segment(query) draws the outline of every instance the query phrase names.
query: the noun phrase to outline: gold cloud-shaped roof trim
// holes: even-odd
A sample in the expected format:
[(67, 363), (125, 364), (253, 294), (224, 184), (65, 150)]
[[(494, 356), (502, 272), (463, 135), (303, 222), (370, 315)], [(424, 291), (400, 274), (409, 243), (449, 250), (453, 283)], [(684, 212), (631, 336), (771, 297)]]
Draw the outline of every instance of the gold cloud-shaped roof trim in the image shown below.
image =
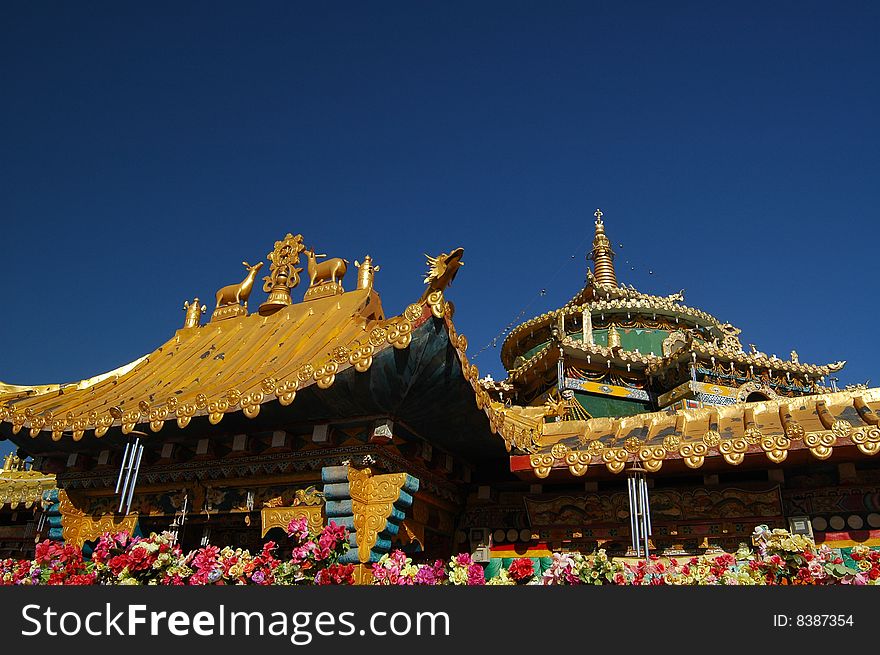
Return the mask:
[(613, 473), (620, 473), (628, 462), (638, 462), (649, 471), (658, 471), (666, 460), (681, 460), (690, 468), (700, 468), (708, 458), (721, 459), (733, 466), (743, 463), (746, 454), (763, 453), (771, 463), (781, 464), (791, 451), (808, 450), (819, 460), (829, 459), (835, 447), (854, 446), (863, 454), (870, 456), (880, 452), (880, 387), (758, 402), (678, 411), (674, 413), (656, 412), (616, 419), (603, 418), (542, 424), (534, 449), (520, 449), (528, 454), (530, 468), (540, 478), (547, 477), (554, 468), (568, 468), (573, 475), (583, 476), (589, 468), (604, 465)]

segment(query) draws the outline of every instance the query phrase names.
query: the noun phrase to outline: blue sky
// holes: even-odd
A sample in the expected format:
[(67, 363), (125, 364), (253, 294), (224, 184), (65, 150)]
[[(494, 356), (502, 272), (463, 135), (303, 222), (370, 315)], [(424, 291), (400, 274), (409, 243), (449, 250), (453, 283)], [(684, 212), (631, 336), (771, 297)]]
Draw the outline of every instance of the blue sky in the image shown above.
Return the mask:
[[(523, 320), (563, 303), (582, 286), (595, 208), (601, 207), (618, 255), (618, 278), (648, 292), (671, 293), (685, 287), (687, 303), (743, 328), (743, 342), (786, 357), (793, 347), (810, 363), (849, 359), (840, 382), (880, 382), (876, 300), (880, 77), (880, 9), (876, 3), (534, 2), (353, 3), (9, 2), (0, 3), (0, 184), (4, 309), (0, 323), (0, 381), (30, 384), (76, 380), (122, 365), (164, 343), (183, 322), (182, 302), (242, 278), (241, 260), (259, 261), (286, 232), (300, 233), (320, 251), (354, 261), (369, 252), (381, 267), (376, 283), (388, 314), (400, 312), (423, 291), (424, 255), (464, 246), (466, 263), (448, 295), (457, 305), (456, 323), (476, 354), (521, 312)], [(503, 376), (497, 350), (490, 345), (475, 359), (482, 372)]]

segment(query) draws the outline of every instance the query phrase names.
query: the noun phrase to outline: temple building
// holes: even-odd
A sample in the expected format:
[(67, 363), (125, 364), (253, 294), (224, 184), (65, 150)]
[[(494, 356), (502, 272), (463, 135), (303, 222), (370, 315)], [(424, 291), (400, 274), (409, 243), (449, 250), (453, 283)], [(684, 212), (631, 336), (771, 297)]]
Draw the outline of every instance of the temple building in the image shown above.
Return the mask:
[[(468, 340), (456, 330), (446, 289), (463, 263), (461, 248), (429, 258), (425, 286), (401, 312), (387, 316), (376, 288), (380, 269), (368, 255), (355, 263), (356, 283), (345, 290), (346, 259), (323, 259), (292, 233), (274, 244), (263, 286), (266, 298), (254, 312), (247, 305), (262, 262), (247, 264), (244, 280), (219, 289), (211, 317), (198, 299), (186, 302), (184, 326), (151, 353), (116, 370), (71, 384), (0, 385), (0, 437), (12, 440), (31, 465), (27, 473), (44, 486), (29, 518), (34, 536), (61, 539), (86, 547), (108, 529), (140, 533), (172, 529), (186, 548), (209, 542), (257, 548), (297, 516), (307, 516), (315, 528), (332, 519), (352, 528), (350, 562), (368, 563), (396, 546), (425, 559), (468, 550), (491, 566), (511, 557), (541, 556), (560, 549), (591, 551), (599, 545), (618, 555), (652, 552), (674, 554), (736, 549), (758, 524), (789, 528), (835, 546), (880, 545), (880, 467), (873, 456), (880, 450), (880, 389), (834, 387), (831, 377), (845, 362), (813, 365), (742, 348), (740, 329), (684, 304), (683, 292), (663, 297), (643, 293), (618, 281), (602, 214), (598, 210), (585, 285), (563, 306), (511, 329), (500, 351), (507, 379), (482, 378), (466, 354)], [(291, 295), (306, 270), (309, 284), (300, 302)]]
[(0, 470), (0, 559), (8, 557), (17, 558), (30, 558), (34, 553), (36, 540), (38, 536), (37, 517), (40, 511), (44, 493), (50, 492), (56, 488), (55, 477), (30, 468), (29, 464), (13, 453), (9, 453), (4, 459), (2, 470)]

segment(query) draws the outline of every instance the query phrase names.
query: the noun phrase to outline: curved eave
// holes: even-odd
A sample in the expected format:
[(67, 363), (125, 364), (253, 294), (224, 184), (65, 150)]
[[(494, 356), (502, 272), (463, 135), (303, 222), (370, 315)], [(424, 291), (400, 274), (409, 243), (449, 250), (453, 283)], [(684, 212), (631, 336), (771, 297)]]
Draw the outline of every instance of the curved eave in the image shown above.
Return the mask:
[(785, 373), (803, 374), (818, 378), (840, 370), (845, 366), (846, 361), (840, 361), (824, 365), (816, 365), (771, 358), (765, 355), (742, 352), (738, 353), (708, 344), (695, 344), (683, 350), (661, 358), (657, 358), (648, 368), (648, 374), (654, 375), (671, 366), (696, 356), (698, 360), (707, 361), (714, 357), (717, 361), (727, 363), (732, 362), (743, 365)]
[(790, 453), (807, 452), (820, 461), (829, 459), (836, 450), (870, 456), (880, 453), (880, 426), (878, 420), (880, 405), (880, 388), (874, 388), (727, 406), (679, 411), (673, 414), (657, 412), (616, 419), (606, 418), (543, 424), (537, 443), (528, 454), (511, 456), (511, 471), (547, 478), (553, 471), (578, 476), (602, 467), (614, 474), (622, 472), (628, 463), (638, 463), (650, 472), (659, 471), (665, 462), (679, 463), (690, 469), (698, 469), (708, 461), (737, 466), (756, 455), (764, 455), (764, 461), (776, 465), (785, 461)]
[(588, 357), (593, 359), (592, 363), (599, 366), (605, 366), (610, 362), (613, 370), (644, 370), (649, 366), (663, 359), (650, 353), (640, 353), (633, 351), (627, 351), (617, 347), (611, 348), (596, 344), (585, 344), (581, 341), (566, 337), (558, 341), (549, 343), (520, 366), (510, 371), (508, 381), (515, 383), (521, 383), (531, 378), (538, 369), (544, 371), (550, 366), (555, 365), (559, 358), (559, 347), (561, 346), (565, 354), (580, 360)]
[(14, 509), (18, 507), (30, 507), (42, 500), (43, 493), (56, 487), (55, 475), (32, 471), (4, 471), (0, 473), (0, 507), (7, 505)]
[(36, 385), (17, 385), (0, 382), (0, 404), (23, 398), (30, 398), (36, 396), (44, 396), (48, 394), (62, 393), (73, 390), (84, 390), (107, 380), (116, 380), (129, 372), (146, 360), (149, 355), (145, 355), (137, 359), (105, 373), (71, 383)]
[(709, 334), (719, 338), (723, 336), (718, 319), (703, 311), (672, 301), (668, 297), (650, 296), (643, 294), (637, 294), (633, 297), (611, 298), (602, 298), (582, 304), (574, 305), (567, 305), (562, 308), (545, 313), (521, 324), (513, 329), (502, 344), (501, 355), (503, 365), (509, 370), (518, 353), (514, 351), (518, 342), (528, 333), (548, 329), (558, 321), (560, 315), (576, 317), (588, 309), (593, 315), (605, 313), (612, 316), (622, 314), (662, 317), (674, 321), (684, 321), (683, 327), (693, 327), (706, 329)]

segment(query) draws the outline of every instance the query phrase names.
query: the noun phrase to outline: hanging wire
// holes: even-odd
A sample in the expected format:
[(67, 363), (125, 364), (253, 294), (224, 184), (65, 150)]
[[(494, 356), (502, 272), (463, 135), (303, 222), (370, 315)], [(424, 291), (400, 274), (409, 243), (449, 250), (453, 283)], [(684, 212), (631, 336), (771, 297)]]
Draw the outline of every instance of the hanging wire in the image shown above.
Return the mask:
[[(499, 342), (515, 327), (519, 324), (530, 307), (540, 298), (547, 295), (548, 291), (546, 287), (539, 290), (519, 312), (516, 316), (511, 319), (504, 328), (475, 353), (471, 360), (476, 360), (480, 355), (491, 347), (496, 348)], [(623, 259), (628, 272), (647, 272), (648, 276), (655, 277), (655, 271), (653, 267), (637, 267), (624, 257)], [(565, 266), (577, 258), (577, 254), (571, 254), (569, 260), (564, 259), (553, 274), (549, 278), (551, 282), (564, 281), (559, 279), (559, 275)], [(581, 240), (575, 249), (577, 253), (581, 251), (586, 241), (592, 238), (593, 234), (588, 232)], [(624, 245), (621, 241), (617, 243), (619, 253), (624, 250)]]
[[(471, 359), (476, 360), (478, 356), (490, 347), (497, 347), (498, 342), (518, 324), (531, 306), (540, 298), (547, 295), (547, 287), (540, 289), (508, 324), (496, 335), (479, 350), (475, 354)], [(549, 278), (552, 282), (556, 282), (563, 269), (569, 262), (563, 259), (559, 266)], [(581, 251), (586, 241), (594, 235), (588, 233), (581, 240), (575, 248), (576, 253)], [(577, 255), (573, 253), (569, 259), (576, 259)]]
[(490, 347), (496, 348), (500, 338), (501, 339), (514, 327), (519, 324), (528, 309), (534, 304), (537, 299), (546, 295), (547, 289), (541, 289), (536, 296), (534, 296), (506, 326), (486, 344), (481, 349), (477, 351), (471, 359), (475, 360), (485, 351)]

